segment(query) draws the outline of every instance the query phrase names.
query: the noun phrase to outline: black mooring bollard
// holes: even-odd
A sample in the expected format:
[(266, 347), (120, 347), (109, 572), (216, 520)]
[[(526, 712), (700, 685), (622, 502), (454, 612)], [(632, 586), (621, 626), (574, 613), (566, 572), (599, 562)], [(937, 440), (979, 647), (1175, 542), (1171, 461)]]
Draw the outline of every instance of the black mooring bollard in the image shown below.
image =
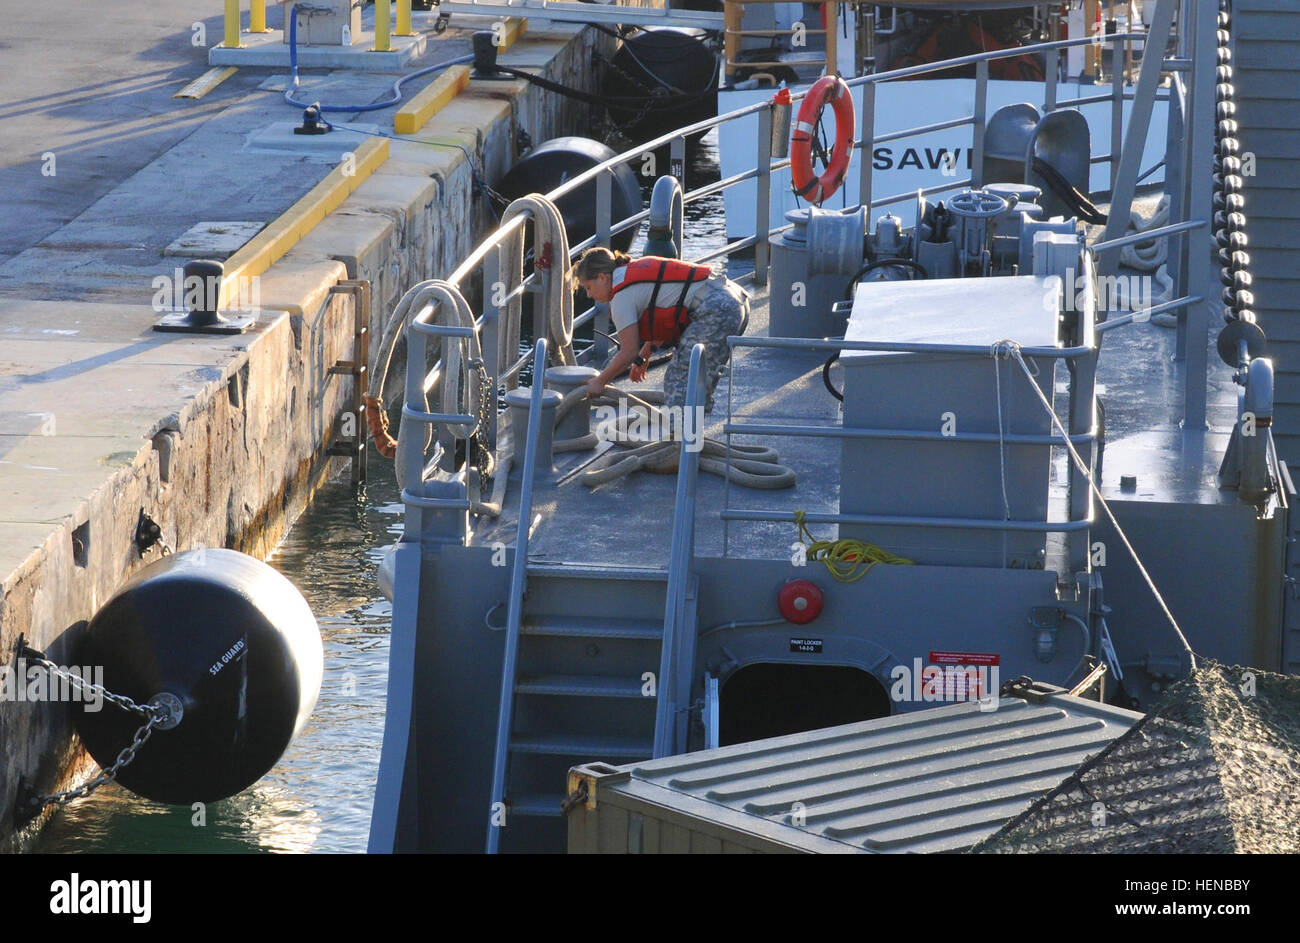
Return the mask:
[(243, 333), (254, 323), (255, 317), (251, 315), (224, 317), (218, 312), (224, 275), (224, 263), (214, 260), (199, 259), (186, 262), (183, 271), (182, 298), (188, 312), (170, 314), (154, 324), (153, 329), (160, 332), (235, 334)]

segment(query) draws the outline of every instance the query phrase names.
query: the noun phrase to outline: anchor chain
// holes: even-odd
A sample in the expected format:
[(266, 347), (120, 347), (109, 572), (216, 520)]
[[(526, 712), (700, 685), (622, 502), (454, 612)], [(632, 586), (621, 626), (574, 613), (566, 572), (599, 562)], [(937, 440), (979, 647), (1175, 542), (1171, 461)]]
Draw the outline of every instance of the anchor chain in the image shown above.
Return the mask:
[[(167, 696), (160, 695), (148, 704), (139, 704), (129, 697), (111, 692), (102, 686), (88, 681), (52, 662), (38, 651), (22, 646), (23, 659), (43, 667), (53, 675), (63, 679), (82, 693), (88, 692), (125, 711), (146, 717), (146, 722), (135, 731), (131, 743), (120, 752), (113, 763), (92, 780), (75, 789), (29, 797), (25, 803), (27, 812), (33, 817), (49, 805), (62, 806), (89, 795), (106, 783), (114, 780), (119, 772), (133, 761), (141, 747), (147, 742), (156, 728), (174, 726), (175, 711)], [(178, 700), (174, 707), (180, 707)]]

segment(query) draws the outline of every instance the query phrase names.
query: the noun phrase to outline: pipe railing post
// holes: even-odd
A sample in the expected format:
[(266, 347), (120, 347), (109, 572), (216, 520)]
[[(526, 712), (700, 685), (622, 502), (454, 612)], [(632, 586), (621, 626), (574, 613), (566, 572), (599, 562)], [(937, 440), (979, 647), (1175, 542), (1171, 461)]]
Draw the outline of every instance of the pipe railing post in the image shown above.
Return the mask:
[(378, 0), (375, 4), (375, 43), (373, 51), (380, 52), (391, 51), (391, 17), (390, 0)]
[[(408, 328), (406, 332), (407, 340), (407, 365), (404, 400), (407, 407), (418, 410), (424, 408), (424, 394), (425, 366), (427, 362), (427, 337), (423, 332)], [(424, 496), (423, 480), (424, 462), (423, 448), (424, 430), (418, 427), (404, 437), (399, 436), (399, 448), (394, 460), (404, 468), (404, 489), (417, 497)], [(404, 522), (404, 533), (407, 540), (422, 541), (427, 513), (421, 508), (407, 504)], [(403, 417), (403, 422), (420, 423)]]
[(529, 536), (532, 514), (532, 497), (542, 410), (541, 406), (547, 355), (547, 342), (544, 336), (538, 338), (534, 350), (534, 372), (527, 427), (523, 447), (521, 492), (515, 550), (510, 586), (495, 748), (491, 797), (486, 845), (486, 853), (493, 854), (499, 850), (500, 832), (504, 825), (504, 817), (498, 824), (498, 812), (503, 808), (510, 736), (513, 724), (514, 688), (526, 577)]
[[(599, 174), (596, 178), (596, 244), (607, 248), (611, 248), (613, 170), (609, 170)], [(594, 354), (598, 363), (603, 362), (610, 352), (610, 336), (612, 327), (608, 303), (596, 303)]]
[(1058, 91), (1057, 87), (1060, 67), (1060, 49), (1044, 50), (1045, 85), (1043, 110), (1046, 115), (1056, 109), (1056, 104)]
[(239, 48), (243, 46), (240, 36), (240, 0), (225, 0), (224, 31), (223, 48)]
[(397, 0), (395, 29), (394, 34), (400, 36), (411, 36), (415, 35), (412, 28), (411, 5), (411, 0)]
[(770, 248), (769, 244), (771, 224), (770, 219), (773, 110), (769, 108), (758, 113), (757, 181), (757, 202), (756, 209), (754, 283), (760, 286), (767, 285)]
[(974, 109), (972, 116), (973, 124), (972, 153), (972, 188), (982, 187), (984, 183), (983, 167), (989, 73), (988, 60), (981, 60), (977, 65)]
[(606, 170), (598, 175), (596, 179), (596, 233), (597, 245), (609, 248), (611, 244), (612, 214), (612, 182), (613, 174), (611, 170)]
[(860, 152), (860, 179), (859, 204), (868, 208), (869, 218), (872, 199), (873, 179), (875, 100), (876, 86), (875, 82), (868, 82), (862, 86), (863, 104), (861, 112), (862, 128), (862, 146)]
[[(1118, 176), (1124, 124), (1123, 115), (1124, 70), (1121, 65), (1122, 59), (1123, 41), (1117, 38), (1112, 41), (1111, 100), (1111, 142), (1109, 166), (1110, 170), (1110, 187), (1113, 194)], [(1141, 137), (1145, 141), (1145, 133)]]

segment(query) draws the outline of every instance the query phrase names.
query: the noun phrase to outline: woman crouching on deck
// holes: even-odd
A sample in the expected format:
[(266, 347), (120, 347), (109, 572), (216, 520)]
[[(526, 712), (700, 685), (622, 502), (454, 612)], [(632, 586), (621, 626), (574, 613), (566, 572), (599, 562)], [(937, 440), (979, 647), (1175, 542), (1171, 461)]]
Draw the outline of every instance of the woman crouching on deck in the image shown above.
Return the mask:
[(621, 348), (602, 372), (587, 383), (588, 396), (597, 396), (627, 368), (632, 382), (644, 381), (648, 359), (658, 347), (675, 344), (677, 348), (667, 370), (664, 383), (665, 407), (685, 407), (691, 351), (696, 343), (704, 344), (701, 368), (707, 384), (707, 412), (713, 409), (714, 392), (731, 354), (726, 337), (742, 333), (748, 321), (748, 293), (713, 267), (653, 256), (632, 260), (629, 256), (598, 247), (587, 250), (574, 265), (573, 275), (593, 302), (608, 303)]

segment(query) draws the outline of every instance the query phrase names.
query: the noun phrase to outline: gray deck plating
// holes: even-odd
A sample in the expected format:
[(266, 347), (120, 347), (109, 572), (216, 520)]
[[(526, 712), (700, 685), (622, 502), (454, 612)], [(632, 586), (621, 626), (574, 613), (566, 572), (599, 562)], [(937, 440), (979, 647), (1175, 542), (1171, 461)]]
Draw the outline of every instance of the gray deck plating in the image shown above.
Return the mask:
[[(1173, 362), (1174, 330), (1141, 323), (1106, 333), (1099, 360), (1098, 388), (1105, 407), (1107, 424), (1101, 490), (1108, 501), (1171, 502), (1229, 505), (1237, 503), (1235, 493), (1218, 490), (1216, 474), (1237, 411), (1231, 371), (1211, 353), (1210, 430), (1181, 430), (1182, 364)], [(667, 567), (676, 476), (637, 473), (592, 490), (578, 481), (584, 467), (596, 457), (594, 452), (557, 455), (558, 479), (534, 492), (534, 512), (539, 520), (530, 542), (530, 559), (537, 561)], [(719, 387), (706, 434), (720, 438), (729, 395), (733, 414), (740, 422), (801, 422), (836, 427), (840, 420), (840, 406), (824, 389), (821, 374), (824, 355), (741, 348)], [(730, 485), (727, 501), (733, 507), (838, 512), (840, 443), (837, 439), (737, 436), (733, 442), (774, 446), (799, 477), (795, 488), (782, 491), (761, 491)], [(764, 559), (788, 559), (796, 534), (792, 524), (729, 523), (725, 528), (719, 517), (727, 487), (719, 476), (700, 474), (696, 526), (696, 554), (703, 557), (735, 555)], [(519, 489), (512, 486), (500, 521), (480, 520), (473, 530), (473, 543), (513, 542)], [(1065, 520), (1066, 452), (1054, 447), (1050, 504), (1053, 520)], [(768, 323), (767, 293), (755, 291), (748, 334), (766, 336)], [(648, 384), (618, 383), (630, 390), (659, 388), (663, 370), (652, 370)], [(1120, 491), (1120, 475), (1137, 475), (1137, 492)], [(969, 322), (970, 311), (953, 310), (953, 326)], [(817, 537), (835, 538), (834, 527), (814, 526)], [(1057, 373), (1057, 392), (1065, 391), (1068, 377), (1062, 368)], [(843, 382), (836, 367), (834, 381)]]

